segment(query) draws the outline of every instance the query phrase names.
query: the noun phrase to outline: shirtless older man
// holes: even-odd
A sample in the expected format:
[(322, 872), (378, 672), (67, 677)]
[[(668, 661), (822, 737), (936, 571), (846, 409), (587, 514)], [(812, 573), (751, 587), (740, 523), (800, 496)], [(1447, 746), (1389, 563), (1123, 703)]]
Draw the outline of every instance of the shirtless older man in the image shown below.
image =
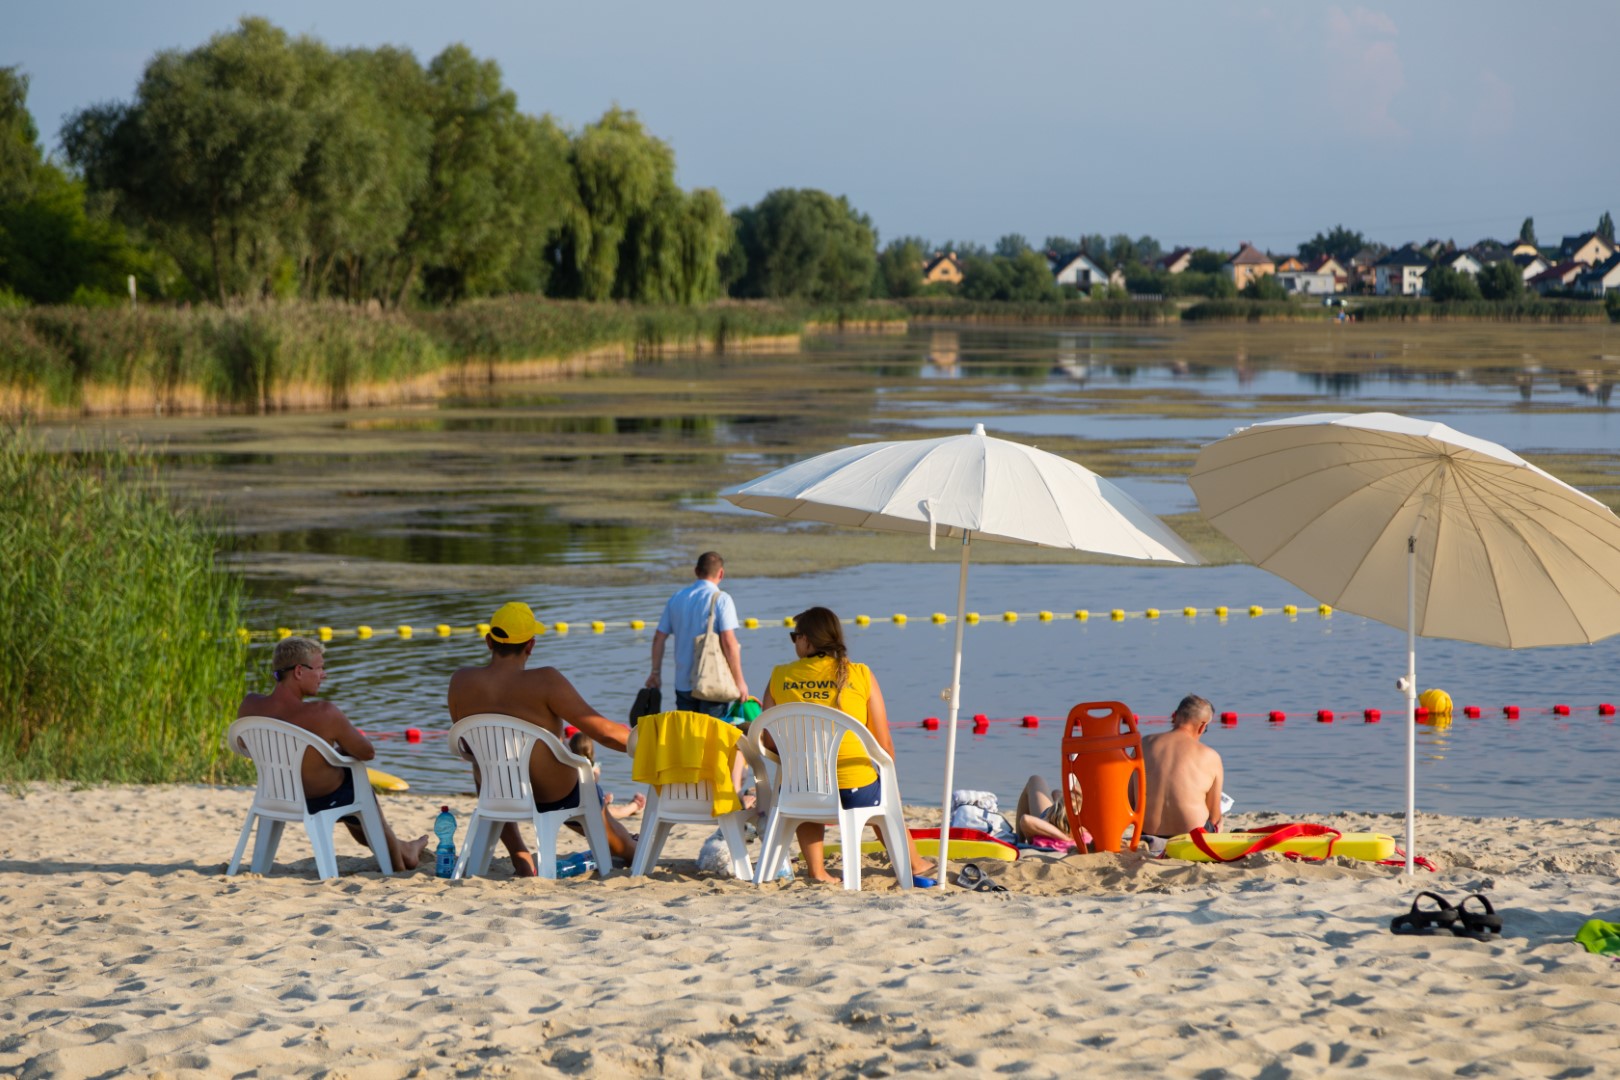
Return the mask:
[[(451, 679), (447, 705), (453, 722), (477, 713), (501, 713), (535, 724), (564, 739), (564, 724), (572, 724), (601, 744), (625, 752), (630, 728), (599, 715), (555, 667), (525, 668), (533, 648), (538, 625), (529, 606), (516, 601), (503, 605), (490, 619), (490, 630), (485, 639), (491, 655), (487, 666), (458, 669)], [(539, 746), (530, 758), (530, 777), (537, 808), (541, 812), (578, 807), (580, 795), (577, 769), (562, 763)], [(521, 836), (517, 823), (506, 823), (501, 835), (517, 876), (534, 876), (537, 867)], [(635, 842), (626, 829), (602, 808), (611, 854), (627, 861), (634, 857)], [(475, 766), (475, 783), (482, 784)]]
[(1211, 703), (1198, 695), (1188, 695), (1181, 701), (1171, 718), (1172, 730), (1143, 739), (1143, 751), (1146, 779), (1146, 796), (1143, 831), (1152, 848), (1162, 851), (1162, 840), (1202, 826), (1217, 832), (1221, 826), (1222, 808), (1223, 765), (1219, 753), (1199, 741), (1214, 715)]
[[(376, 753), (370, 741), (356, 729), (341, 710), (331, 702), (304, 700), (318, 691), (325, 674), (322, 645), (311, 639), (293, 636), (279, 640), (272, 653), (272, 669), (277, 684), (270, 695), (247, 693), (238, 711), (238, 717), (264, 716), (282, 720), (312, 733), (334, 745), (341, 753), (360, 761), (371, 761)], [(300, 771), (308, 810), (311, 814), (351, 804), (355, 797), (353, 771), (330, 764), (313, 749), (305, 749)], [(417, 868), (429, 839), (426, 834), (404, 844), (398, 840), (384, 817), (384, 831), (393, 867), (409, 870)], [(352, 815), (341, 819), (356, 840), (369, 847), (358, 818)]]

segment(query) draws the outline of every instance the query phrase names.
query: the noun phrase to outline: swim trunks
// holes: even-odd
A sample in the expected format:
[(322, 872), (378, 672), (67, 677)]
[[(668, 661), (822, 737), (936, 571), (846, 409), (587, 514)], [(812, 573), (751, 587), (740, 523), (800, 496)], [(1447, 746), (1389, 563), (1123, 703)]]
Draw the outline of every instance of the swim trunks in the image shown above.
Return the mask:
[(861, 787), (839, 789), (840, 806), (845, 809), (876, 807), (881, 802), (881, 778)]
[[(566, 796), (554, 801), (542, 803), (537, 797), (535, 803), (536, 813), (544, 813), (577, 808), (580, 804), (580, 798), (579, 785), (577, 781), (574, 787)], [(606, 795), (604, 789), (598, 784), (596, 789), (600, 806), (606, 806)]]
[(344, 768), (343, 778), (338, 787), (330, 793), (318, 796), (306, 796), (306, 810), (311, 816), (331, 809), (352, 805), (356, 800), (353, 771)]

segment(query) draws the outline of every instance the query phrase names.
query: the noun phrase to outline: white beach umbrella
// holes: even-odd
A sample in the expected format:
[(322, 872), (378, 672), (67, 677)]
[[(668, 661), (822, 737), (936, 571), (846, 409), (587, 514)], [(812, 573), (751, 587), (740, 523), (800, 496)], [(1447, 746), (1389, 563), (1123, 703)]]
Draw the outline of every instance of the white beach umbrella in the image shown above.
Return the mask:
[(1189, 479), (1205, 517), (1259, 566), (1293, 583), (1320, 601), (1408, 630), (1407, 672), (1398, 684), (1407, 697), (1407, 872), (1414, 863), (1416, 634), (1511, 648), (1591, 643), (1620, 631), (1620, 520), (1606, 506), (1494, 443), (1458, 432), (1445, 425), (1387, 413), (1310, 415), (1256, 424), (1203, 448)]
[(1200, 560), (1165, 525), (1118, 488), (1073, 461), (1028, 446), (987, 436), (981, 423), (969, 434), (931, 439), (864, 444), (818, 455), (719, 493), (732, 504), (785, 518), (888, 531), (927, 534), (932, 548), (937, 534), (962, 540), (951, 685), (942, 695), (948, 704), (941, 854), (942, 869), (948, 856), (950, 811), (959, 703), (966, 588), (971, 544), (976, 539), (1092, 552), (1137, 559), (1196, 564)]

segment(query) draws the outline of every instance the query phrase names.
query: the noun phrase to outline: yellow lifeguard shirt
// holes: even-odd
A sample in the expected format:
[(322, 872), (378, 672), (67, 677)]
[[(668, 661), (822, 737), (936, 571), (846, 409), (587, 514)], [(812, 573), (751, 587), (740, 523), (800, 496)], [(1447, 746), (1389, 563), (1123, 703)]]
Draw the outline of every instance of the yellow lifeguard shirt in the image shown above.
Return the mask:
[[(870, 670), (865, 664), (849, 663), (848, 682), (840, 695), (837, 689), (837, 664), (835, 658), (813, 655), (773, 669), (769, 684), (771, 697), (775, 703), (804, 702), (836, 708), (860, 722), (863, 726), (867, 725), (867, 707), (873, 679)], [(837, 781), (838, 787), (844, 789), (868, 786), (879, 778), (858, 737), (846, 732), (839, 746)]]

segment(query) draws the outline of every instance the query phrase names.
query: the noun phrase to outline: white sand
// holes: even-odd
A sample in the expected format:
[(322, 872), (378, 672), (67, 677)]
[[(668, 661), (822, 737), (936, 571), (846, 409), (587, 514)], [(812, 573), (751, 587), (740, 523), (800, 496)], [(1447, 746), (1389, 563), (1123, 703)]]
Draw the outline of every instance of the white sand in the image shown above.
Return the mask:
[[(1620, 962), (1588, 954), (1568, 939), (1588, 916), (1620, 921), (1617, 821), (1422, 819), (1420, 848), (1443, 867), (1410, 883), (1397, 870), (1361, 864), (1298, 865), (1270, 856), (1214, 867), (1105, 855), (987, 865), (1010, 893), (899, 893), (881, 859), (870, 858), (864, 894), (798, 883), (758, 888), (697, 873), (698, 828), (678, 833), (653, 879), (512, 880), (438, 881), (430, 869), (384, 879), (361, 849), (340, 833), (341, 880), (319, 883), (303, 833), (291, 827), (271, 876), (222, 876), (250, 797), (246, 790), (187, 788), (36, 789), (0, 798), (0, 1076), (91, 1077), (122, 1071), (164, 1076), (655, 1075), (884, 1075), (911, 1070), (1069, 1077), (1094, 1068), (1126, 1076), (1613, 1076), (1620, 1029)], [(1454, 898), (1487, 890), (1507, 924), (1502, 941), (1392, 936), (1387, 924), (1424, 887)], [(394, 795), (384, 807), (403, 835), (427, 831), (439, 800)], [(1342, 828), (1400, 832), (1397, 819), (1349, 815), (1325, 820)]]

